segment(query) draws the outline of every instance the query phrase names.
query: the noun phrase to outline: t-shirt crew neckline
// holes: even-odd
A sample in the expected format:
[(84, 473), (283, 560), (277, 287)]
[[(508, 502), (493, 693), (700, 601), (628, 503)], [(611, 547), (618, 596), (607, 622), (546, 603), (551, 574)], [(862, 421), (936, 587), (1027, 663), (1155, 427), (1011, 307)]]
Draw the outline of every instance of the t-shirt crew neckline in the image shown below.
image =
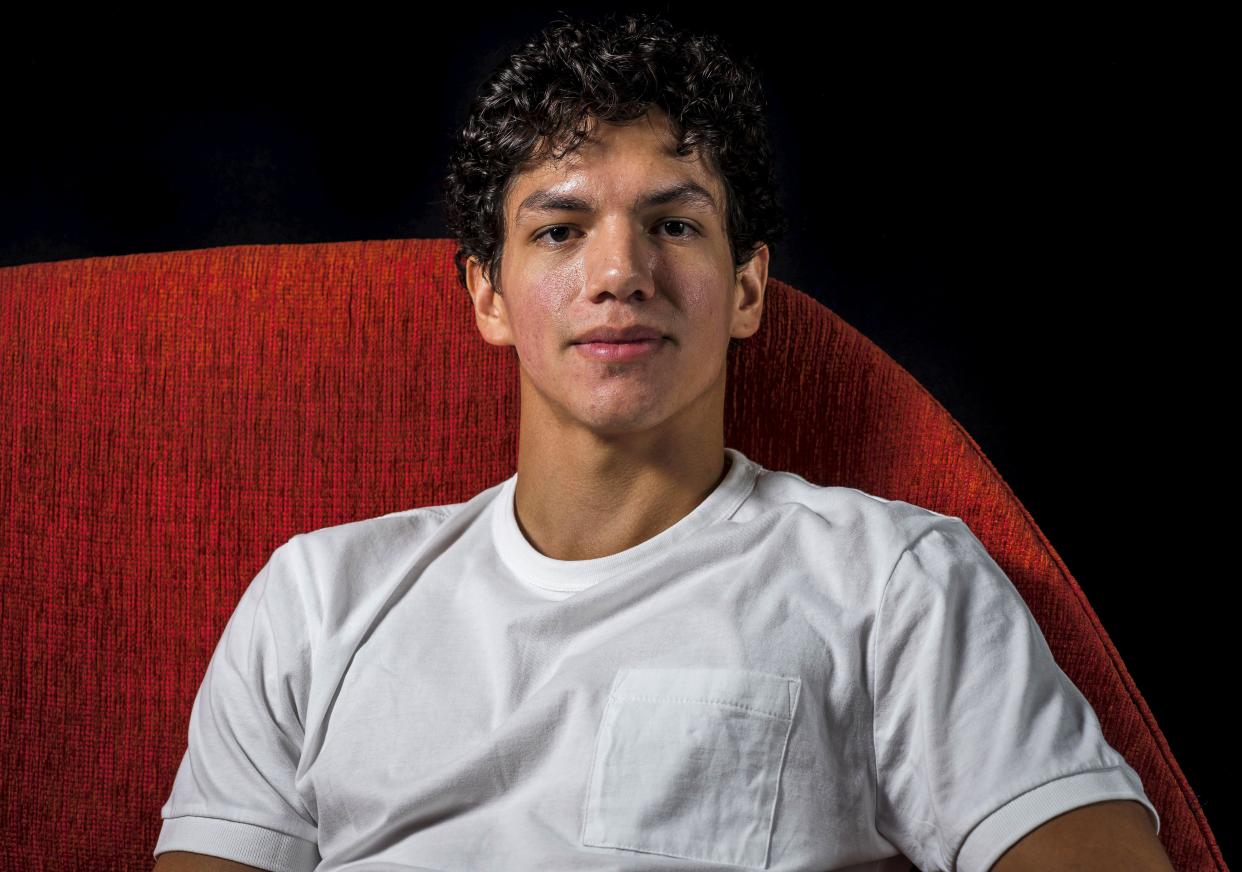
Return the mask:
[(497, 551), (506, 565), (522, 582), (542, 591), (569, 593), (581, 591), (638, 565), (706, 526), (731, 516), (750, 494), (761, 467), (736, 449), (724, 447), (730, 463), (724, 477), (714, 490), (689, 513), (673, 525), (644, 542), (612, 555), (584, 560), (562, 560), (551, 558), (535, 549), (517, 524), (514, 508), (516, 473), (504, 482), (492, 512), (492, 528)]

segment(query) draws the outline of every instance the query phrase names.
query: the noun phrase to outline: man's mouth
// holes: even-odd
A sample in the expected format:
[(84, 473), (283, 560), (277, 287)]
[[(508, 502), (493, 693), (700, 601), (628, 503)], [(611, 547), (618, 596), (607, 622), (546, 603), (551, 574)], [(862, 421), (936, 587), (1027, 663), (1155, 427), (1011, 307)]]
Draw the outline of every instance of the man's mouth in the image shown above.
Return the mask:
[(654, 353), (663, 347), (665, 340), (661, 338), (635, 340), (603, 342), (591, 342), (579, 343), (575, 345), (579, 352), (590, 359), (610, 361), (629, 361), (643, 358)]

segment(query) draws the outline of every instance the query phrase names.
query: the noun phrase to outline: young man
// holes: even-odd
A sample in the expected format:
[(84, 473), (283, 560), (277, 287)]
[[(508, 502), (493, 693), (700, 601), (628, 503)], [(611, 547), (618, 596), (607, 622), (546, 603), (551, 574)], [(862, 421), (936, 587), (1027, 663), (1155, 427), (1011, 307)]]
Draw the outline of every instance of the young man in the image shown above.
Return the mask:
[(764, 468), (722, 441), (728, 345), (759, 329), (771, 246), (782, 230), (757, 76), (716, 41), (675, 32), (663, 21), (637, 18), (604, 26), (559, 22), (522, 49), (484, 86), (463, 133), (448, 183), (450, 223), (463, 245), (457, 263), (484, 340), (516, 349), (522, 382), (518, 472), (463, 504), (413, 509), (295, 536), (275, 551), (231, 617), (193, 708), (188, 750), (163, 813), (157, 868), (209, 868), (207, 854), (259, 869), (638, 869), (927, 870), (1171, 869), (1156, 836), (1159, 819), (1132, 767), (1103, 738), (1093, 710), (1060, 669), (1017, 591), (960, 518)]

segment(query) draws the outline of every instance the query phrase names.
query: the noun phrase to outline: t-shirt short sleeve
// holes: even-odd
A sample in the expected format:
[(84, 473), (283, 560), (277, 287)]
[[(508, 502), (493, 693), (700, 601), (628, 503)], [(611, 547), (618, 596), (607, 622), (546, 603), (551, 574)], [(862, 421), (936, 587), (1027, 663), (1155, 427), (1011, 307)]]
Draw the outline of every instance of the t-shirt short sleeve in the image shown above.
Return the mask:
[(1077, 807), (1107, 800), (1136, 800), (1146, 807), (1158, 833), (1159, 817), (1134, 769), (1105, 739), (1093, 708), (1055, 661), (1042, 632), (1019, 592), (964, 522), (947, 517), (921, 532), (899, 557), (883, 592), (874, 637), (874, 736), (877, 773), (876, 825), (880, 833), (923, 871), (986, 872), (1007, 849), (1044, 822)]
[(265, 869), (295, 872), (314, 869), (319, 862), (316, 820), (300, 798), (295, 783), (303, 739), (303, 721), (310, 677), (310, 645), (306, 607), (289, 562), (290, 541), (276, 549), (248, 586), (226, 624), (191, 708), (187, 746), (168, 799), (161, 811), (163, 822), (154, 853), (187, 851), (221, 857)]

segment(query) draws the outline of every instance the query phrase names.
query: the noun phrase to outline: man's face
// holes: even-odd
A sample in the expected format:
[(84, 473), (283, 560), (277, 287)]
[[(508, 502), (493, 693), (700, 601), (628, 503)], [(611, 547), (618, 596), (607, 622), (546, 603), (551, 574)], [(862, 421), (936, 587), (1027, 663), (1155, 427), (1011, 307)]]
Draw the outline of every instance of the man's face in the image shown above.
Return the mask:
[[(765, 246), (739, 276), (735, 275), (724, 224), (724, 186), (698, 157), (677, 158), (664, 114), (655, 110), (630, 126), (598, 125), (593, 138), (567, 157), (518, 175), (505, 203), (505, 244), (496, 296), (473, 260), (467, 274), (480, 331), (491, 344), (515, 346), (521, 364), (523, 413), (536, 412), (536, 420), (559, 427), (576, 423), (597, 433), (614, 435), (651, 429), (681, 414), (684, 427), (703, 426), (714, 403), (722, 404), (729, 337), (748, 337), (758, 329), (769, 256)], [(601, 345), (578, 343), (584, 334), (596, 328), (626, 328), (637, 325), (655, 328), (662, 338), (640, 345)], [(643, 202), (678, 185), (687, 192), (665, 202)], [(540, 403), (541, 410), (526, 409), (529, 402)]]

